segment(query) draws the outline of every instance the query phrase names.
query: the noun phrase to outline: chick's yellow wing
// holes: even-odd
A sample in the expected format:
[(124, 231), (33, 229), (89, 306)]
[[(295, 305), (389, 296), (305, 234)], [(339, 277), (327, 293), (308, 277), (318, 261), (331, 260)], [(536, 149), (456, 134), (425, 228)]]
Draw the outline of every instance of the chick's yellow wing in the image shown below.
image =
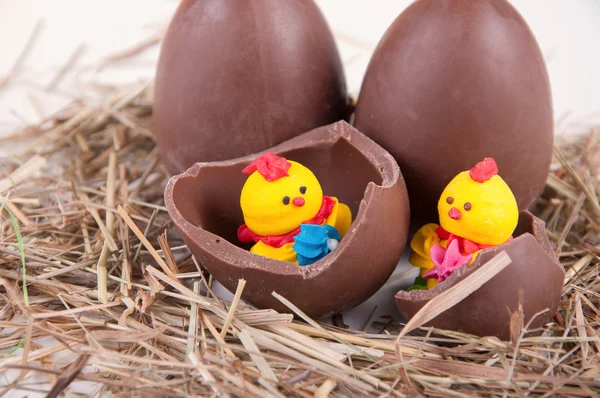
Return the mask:
[(427, 270), (433, 267), (434, 265), (431, 259), (430, 252), (432, 246), (436, 244), (440, 244), (441, 241), (436, 232), (438, 225), (433, 223), (425, 225), (418, 230), (411, 241), (410, 244), (412, 251), (408, 261), (413, 265)]
[(352, 216), (351, 211), (348, 206), (338, 201), (338, 199), (334, 197), (331, 198), (335, 201), (335, 205), (332, 212), (326, 220), (326, 224), (333, 226), (340, 234), (341, 237), (343, 238), (348, 231), (352, 222)]

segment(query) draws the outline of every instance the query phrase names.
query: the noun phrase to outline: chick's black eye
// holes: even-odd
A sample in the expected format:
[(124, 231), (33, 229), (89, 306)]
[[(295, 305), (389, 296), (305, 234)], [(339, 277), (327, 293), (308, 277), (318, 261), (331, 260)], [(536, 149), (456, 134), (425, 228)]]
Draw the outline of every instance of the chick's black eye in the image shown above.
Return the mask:
[(299, 188), (301, 194), (305, 194), (307, 190), (307, 187), (305, 186), (301, 186), (300, 189)]
[(447, 197), (446, 199), (446, 203), (451, 204), (454, 202), (454, 198), (452, 197)]
[(288, 205), (290, 202), (290, 197), (288, 196), (284, 196), (283, 199), (283, 203), (284, 205)]
[(473, 205), (469, 202), (466, 202), (463, 207), (465, 208), (463, 209), (467, 211), (471, 210), (472, 206)]

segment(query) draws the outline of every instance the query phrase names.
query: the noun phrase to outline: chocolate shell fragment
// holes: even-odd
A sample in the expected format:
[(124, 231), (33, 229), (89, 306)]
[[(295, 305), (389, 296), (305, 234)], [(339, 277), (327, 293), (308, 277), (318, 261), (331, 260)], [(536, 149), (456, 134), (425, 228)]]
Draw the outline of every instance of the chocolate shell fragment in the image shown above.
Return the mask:
[(268, 150), (276, 154), (301, 163), (312, 170), (321, 183), (324, 192), (328, 192), (350, 207), (355, 217), (348, 233), (336, 248), (321, 260), (304, 267), (252, 254), (238, 243), (236, 232), (243, 219), (239, 201), (240, 191), (247, 177), (240, 171), (262, 153), (227, 161), (198, 163), (183, 174), (174, 177), (169, 181), (165, 193), (166, 206), (183, 239), (196, 257), (221, 284), (233, 291), (242, 277), (247, 282), (242, 297), (249, 303), (261, 308), (271, 308), (287, 312), (291, 311), (271, 295), (274, 291), (285, 297), (310, 316), (317, 317), (334, 313), (356, 306), (367, 299), (381, 287), (392, 273), (406, 244), (409, 219), (408, 199), (405, 185), (399, 167), (391, 155), (344, 121), (318, 128)]
[(450, 277), (431, 290), (399, 291), (395, 296), (397, 306), (402, 316), (407, 320), (417, 313), (425, 304), (441, 293), (449, 289), (474, 272), (501, 251), (506, 251), (512, 261), (510, 265), (469, 296), (425, 325), (443, 329), (460, 331), (480, 336), (496, 336), (504, 341), (511, 338), (509, 328), (511, 314), (518, 311), (519, 297), (522, 297), (522, 302), (525, 324), (532, 320), (529, 330), (541, 327), (552, 320), (559, 304), (565, 273), (563, 266), (558, 262), (546, 235), (543, 221), (524, 210), (520, 215), (519, 224), (511, 241), (502, 245), (481, 251), (473, 264), (455, 271)]

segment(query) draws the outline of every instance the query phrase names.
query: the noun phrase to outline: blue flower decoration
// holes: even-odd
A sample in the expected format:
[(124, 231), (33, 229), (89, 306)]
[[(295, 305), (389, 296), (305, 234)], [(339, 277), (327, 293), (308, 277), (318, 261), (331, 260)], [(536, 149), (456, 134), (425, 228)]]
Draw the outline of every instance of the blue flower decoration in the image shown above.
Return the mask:
[(294, 237), (295, 243), (293, 247), (297, 254), (297, 260), (300, 266), (305, 266), (311, 264), (326, 256), (332, 249), (330, 240), (340, 241), (341, 237), (337, 230), (333, 227), (329, 225), (301, 224), (301, 229), (299, 234)]

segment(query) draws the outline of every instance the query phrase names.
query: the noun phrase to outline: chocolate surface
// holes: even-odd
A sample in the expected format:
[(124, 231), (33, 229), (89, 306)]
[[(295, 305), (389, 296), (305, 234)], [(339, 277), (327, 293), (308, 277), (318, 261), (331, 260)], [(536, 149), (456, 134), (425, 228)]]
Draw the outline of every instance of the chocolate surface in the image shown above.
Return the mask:
[(333, 37), (323, 16), (312, 0), (251, 0), (247, 1), (225, 0), (183, 0), (173, 18), (163, 42), (157, 71), (154, 102), (153, 128), (164, 163), (172, 173), (181, 173), (197, 161), (225, 160), (258, 152), (312, 129), (346, 118), (348, 113), (347, 96), (343, 68)]
[(543, 222), (526, 211), (520, 213), (519, 224), (514, 234), (515, 238), (509, 242), (493, 248), (483, 250), (470, 266), (461, 268), (453, 273), (450, 277), (431, 290), (400, 291), (395, 296), (397, 306), (402, 316), (408, 320), (422, 308), (428, 301), (457, 284), (503, 250), (508, 254), (512, 261), (510, 265), (472, 294), (447, 311), (441, 314), (425, 325), (443, 329), (456, 330), (481, 336), (496, 336), (503, 340), (510, 340), (509, 326), (511, 313), (517, 311), (520, 291), (523, 292), (524, 325), (528, 323), (537, 313), (546, 310), (543, 314), (537, 315), (530, 326), (530, 330), (540, 327), (551, 321), (558, 307), (564, 279), (564, 268), (558, 262), (546, 235)]
[(316, 317), (341, 311), (357, 305), (368, 298), (382, 286), (393, 271), (406, 243), (409, 220), (409, 210), (406, 189), (399, 167), (391, 155), (344, 121), (303, 134), (269, 150), (288, 159), (299, 162), (312, 170), (321, 183), (325, 194), (335, 196), (351, 208), (354, 219), (349, 231), (337, 248), (316, 263), (304, 267), (252, 254), (238, 244), (236, 230), (243, 222), (239, 201), (241, 189), (247, 177), (242, 171), (258, 154), (232, 160), (217, 162), (197, 163), (185, 173), (174, 177), (169, 181), (165, 193), (166, 207), (190, 250), (221, 284), (234, 291), (240, 278), (247, 280), (243, 295), (244, 300), (260, 308), (290, 311), (271, 295), (274, 290), (288, 299), (309, 315)]
[(513, 191), (521, 211), (529, 206), (544, 186), (551, 162), (553, 139), (553, 118), (551, 92), (544, 60), (537, 43), (526, 23), (516, 10), (505, 0), (419, 0), (404, 11), (388, 29), (374, 53), (367, 70), (356, 108), (355, 126), (390, 152), (397, 160), (405, 178), (411, 202), (411, 220), (415, 229), (428, 222), (436, 222), (436, 203), (446, 184), (456, 175), (486, 157), (492, 157), (497, 161), (501, 174)]

